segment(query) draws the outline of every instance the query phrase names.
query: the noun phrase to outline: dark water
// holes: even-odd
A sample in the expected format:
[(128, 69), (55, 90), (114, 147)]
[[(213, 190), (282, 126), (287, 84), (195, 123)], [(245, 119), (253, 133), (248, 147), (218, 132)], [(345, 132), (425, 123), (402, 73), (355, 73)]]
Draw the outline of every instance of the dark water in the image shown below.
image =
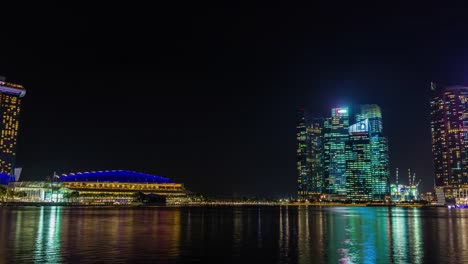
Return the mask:
[(6, 263), (198, 263), (447, 263), (460, 263), (468, 261), (468, 210), (439, 208), (422, 209), (410, 208), (359, 207), (272, 207), (159, 207), (137, 208), (79, 208), (57, 207), (32, 207), (0, 208), (0, 261)]

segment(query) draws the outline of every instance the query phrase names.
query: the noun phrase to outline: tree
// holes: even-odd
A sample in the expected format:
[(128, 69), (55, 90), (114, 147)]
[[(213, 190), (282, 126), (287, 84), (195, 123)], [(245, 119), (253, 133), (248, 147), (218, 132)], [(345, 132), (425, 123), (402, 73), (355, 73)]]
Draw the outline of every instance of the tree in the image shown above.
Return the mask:
[(0, 196), (2, 200), (2, 202), (5, 202), (5, 200), (7, 193), (7, 188), (3, 186), (0, 186)]
[(74, 191), (70, 193), (70, 198), (71, 198), (73, 202), (77, 202), (80, 196), (79, 192), (78, 191)]
[(15, 194), (15, 193), (14, 189), (10, 188), (7, 188), (6, 194), (6, 198), (8, 202), (8, 198), (13, 198)]

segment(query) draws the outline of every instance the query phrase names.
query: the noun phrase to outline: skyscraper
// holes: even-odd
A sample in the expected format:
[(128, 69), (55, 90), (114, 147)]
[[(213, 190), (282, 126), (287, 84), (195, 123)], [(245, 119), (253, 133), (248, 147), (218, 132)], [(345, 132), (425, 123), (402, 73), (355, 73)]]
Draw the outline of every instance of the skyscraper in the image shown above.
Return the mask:
[(356, 123), (349, 127), (350, 140), (347, 143), (347, 178), (350, 182), (347, 186), (347, 198), (351, 200), (384, 200), (389, 191), (389, 181), (390, 171), (387, 139), (383, 134), (383, 124), (381, 111), (379, 106), (374, 104), (360, 105), (360, 110), (356, 115)]
[(346, 195), (346, 159), (345, 144), (348, 139), (349, 115), (349, 110), (346, 106), (345, 108), (333, 108), (331, 112), (331, 117), (326, 119), (324, 123), (324, 133), (323, 140), (324, 144), (323, 155), (323, 163), (324, 165), (323, 172), (325, 192), (331, 194)]
[(455, 202), (468, 196), (468, 87), (458, 86), (450, 86), (439, 90), (432, 82), (431, 89), (433, 95), (430, 103), (431, 111), (430, 115), (431, 123), (433, 162), (435, 174), (435, 184), (438, 202), (445, 203), (445, 197), (450, 201)]
[(381, 109), (377, 104), (366, 104), (360, 106), (360, 113), (356, 116), (357, 121), (367, 119), (369, 123), (369, 130), (371, 158), (371, 170), (373, 182), (372, 183), (372, 187), (373, 199), (380, 200), (385, 199), (385, 195), (389, 193), (390, 163), (388, 149), (388, 141), (383, 132), (383, 121)]
[(5, 78), (0, 78), (0, 116), (1, 120), (0, 127), (0, 184), (8, 184), (9, 180), (14, 178), (14, 176), (16, 149), (18, 133), (20, 108), (21, 98), (25, 95), (26, 91), (22, 85), (5, 82)]
[(303, 109), (298, 111), (297, 122), (297, 141), (298, 145), (297, 148), (298, 192), (298, 198), (302, 200), (317, 200), (322, 192), (323, 184), (323, 171), (322, 156), (323, 144), (322, 135), (323, 123), (322, 119), (313, 119), (310, 123), (306, 120)]
[(304, 109), (300, 109), (297, 114), (297, 130), (296, 134), (297, 146), (297, 168), (298, 176), (297, 180), (298, 188), (298, 195), (299, 199), (307, 199), (308, 194), (309, 184), (311, 180), (311, 167), (309, 162), (311, 155), (311, 146), (309, 132), (305, 117)]
[[(380, 107), (374, 104), (360, 105), (353, 117), (349, 107), (333, 108), (329, 118), (307, 120), (302, 110), (298, 114), (298, 132), (297, 136), (298, 148), (298, 167), (299, 199), (319, 198), (318, 194), (326, 194), (327, 199), (338, 200), (353, 200), (357, 201), (384, 200), (389, 191), (389, 167), (388, 142), (383, 133), (383, 122)], [(354, 124), (350, 125), (350, 120), (354, 120)]]
[(324, 185), (323, 172), (323, 146), (323, 119), (319, 118), (314, 118), (311, 123), (309, 128), (310, 146), (311, 146), (310, 153), (310, 159), (309, 163), (310, 165), (311, 179), (309, 191), (309, 199), (317, 199), (319, 195), (323, 192)]
[(365, 119), (350, 126), (348, 130), (349, 132), (349, 138), (346, 142), (346, 198), (349, 200), (371, 200), (373, 196), (372, 190), (374, 179), (371, 170), (371, 158), (369, 125), (369, 119)]

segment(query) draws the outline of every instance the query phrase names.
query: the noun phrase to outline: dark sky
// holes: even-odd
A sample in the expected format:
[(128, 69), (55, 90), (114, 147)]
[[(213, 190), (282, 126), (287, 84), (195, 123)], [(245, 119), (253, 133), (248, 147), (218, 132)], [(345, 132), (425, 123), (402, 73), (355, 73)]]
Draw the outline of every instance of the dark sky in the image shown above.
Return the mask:
[(207, 5), (197, 1), (190, 5), (180, 2), (169, 5), (134, 5), (130, 2), (105, 6), (66, 6), (62, 4), (47, 4), (3, 6), (0, 49), (0, 73), (13, 82), (22, 83), (27, 89), (21, 120), (17, 164), (23, 167), (23, 179), (43, 179), (53, 173), (114, 169), (128, 169), (174, 178), (192, 191), (215, 195), (258, 195), (276, 197), (296, 194), (295, 120), (297, 107), (305, 106), (309, 113), (328, 116), (330, 108), (344, 104), (375, 103), (381, 106), (384, 116), (384, 130), (389, 138), (392, 170), (412, 168), (423, 181), (423, 191), (429, 191), (433, 185), (429, 121), (429, 84), (431, 80), (444, 85), (467, 84), (468, 42), (468, 10), (463, 6), (418, 5), (386, 6), (364, 6), (314, 3), (310, 6)]

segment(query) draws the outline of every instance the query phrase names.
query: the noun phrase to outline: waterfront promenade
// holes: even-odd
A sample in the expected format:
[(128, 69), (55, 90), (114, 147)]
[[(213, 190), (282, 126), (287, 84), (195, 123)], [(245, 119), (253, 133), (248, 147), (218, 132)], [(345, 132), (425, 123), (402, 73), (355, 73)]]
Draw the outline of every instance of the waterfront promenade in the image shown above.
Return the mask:
[(385, 204), (373, 203), (349, 203), (327, 202), (292, 202), (260, 201), (228, 201), (221, 200), (217, 201), (200, 201), (177, 203), (179, 202), (172, 202), (152, 204), (130, 203), (124, 203), (120, 204), (116, 203), (110, 203), (88, 204), (76, 202), (70, 203), (72, 202), (6, 202), (0, 203), (0, 206), (65, 206), (88, 207), (105, 206), (128, 207), (134, 207), (158, 205), (159, 206), (237, 206), (289, 206), (296, 207), (300, 206), (311, 207), (414, 207), (418, 208), (425, 207), (446, 207), (436, 205), (417, 203), (389, 203)]

